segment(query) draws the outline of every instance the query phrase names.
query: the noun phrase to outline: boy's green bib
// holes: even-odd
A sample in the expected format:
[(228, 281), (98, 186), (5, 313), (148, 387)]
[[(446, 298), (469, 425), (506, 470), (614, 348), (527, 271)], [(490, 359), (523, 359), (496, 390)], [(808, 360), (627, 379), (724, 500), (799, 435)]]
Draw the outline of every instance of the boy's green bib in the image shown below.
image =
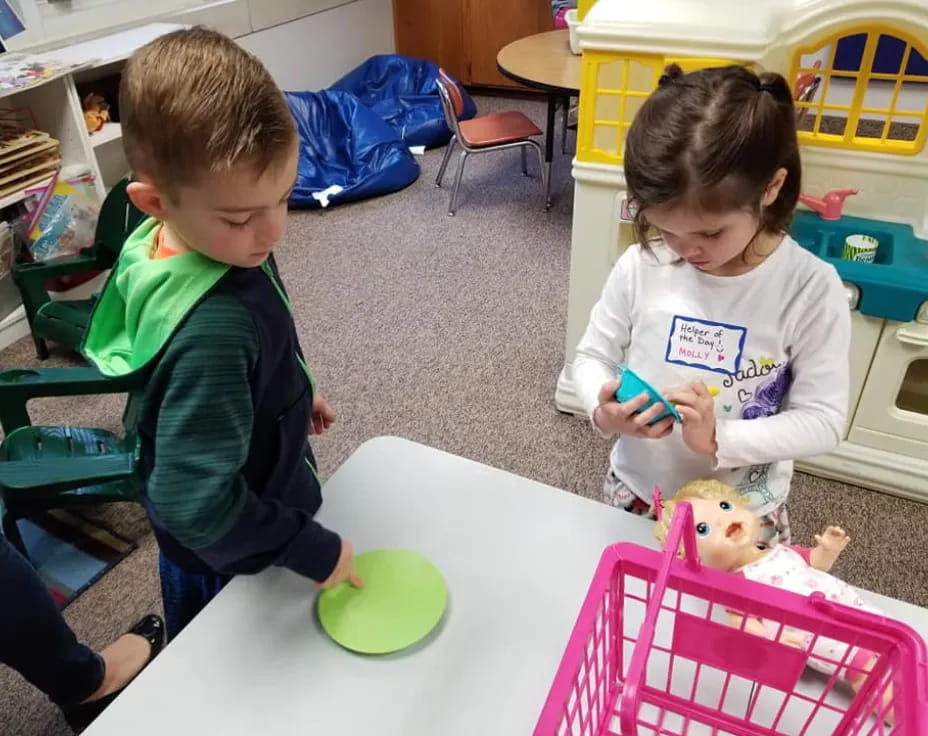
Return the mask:
[(126, 241), (118, 261), (106, 283), (93, 312), (82, 346), (84, 356), (104, 374), (110, 376), (123, 376), (142, 369), (159, 353), (187, 315), (229, 270), (230, 266), (216, 262), (195, 252), (191, 252), (157, 260), (150, 258), (153, 243), (161, 223), (151, 218), (141, 223)]

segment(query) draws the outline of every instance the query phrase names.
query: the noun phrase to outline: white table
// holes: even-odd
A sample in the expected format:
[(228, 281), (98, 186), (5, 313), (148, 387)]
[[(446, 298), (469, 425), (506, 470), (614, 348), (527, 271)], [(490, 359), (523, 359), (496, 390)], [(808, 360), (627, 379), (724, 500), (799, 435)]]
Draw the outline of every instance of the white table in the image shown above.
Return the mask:
[[(430, 736), (531, 734), (602, 549), (620, 539), (653, 546), (652, 523), (572, 494), (401, 439), (380, 437), (361, 446), (327, 482), (321, 521), (353, 541), (359, 550), (401, 546), (422, 552), (442, 570), (449, 587), (449, 609), (440, 631), (414, 651), (382, 658), (357, 656), (341, 649), (321, 633), (313, 613), (316, 591), (310, 582), (280, 568), (233, 581), (86, 732), (87, 736), (222, 734)], [(928, 635), (928, 610), (875, 595), (870, 597), (887, 612)]]

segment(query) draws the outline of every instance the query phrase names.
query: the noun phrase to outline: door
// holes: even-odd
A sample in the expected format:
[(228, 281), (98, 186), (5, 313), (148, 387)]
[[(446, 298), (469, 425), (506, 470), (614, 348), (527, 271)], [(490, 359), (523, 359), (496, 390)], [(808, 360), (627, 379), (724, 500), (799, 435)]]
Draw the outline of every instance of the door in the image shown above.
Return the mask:
[(504, 3), (497, 0), (462, 0), (465, 4), (464, 33), (464, 46), (468, 73), (466, 79), (470, 84), (505, 87), (525, 88), (501, 75), (497, 69), (496, 59), (499, 50), (509, 43), (524, 37), (553, 29), (553, 16), (550, 0), (508, 0)]
[(397, 53), (410, 57), (429, 60), (439, 65), (460, 81), (467, 83), (466, 64), (464, 49), (464, 0), (393, 0), (394, 22)]
[[(899, 438), (905, 447), (921, 446), (923, 455), (928, 459), (928, 320), (901, 324), (887, 322), (865, 385), (854, 421), (854, 427)], [(854, 441), (854, 430), (850, 439)]]

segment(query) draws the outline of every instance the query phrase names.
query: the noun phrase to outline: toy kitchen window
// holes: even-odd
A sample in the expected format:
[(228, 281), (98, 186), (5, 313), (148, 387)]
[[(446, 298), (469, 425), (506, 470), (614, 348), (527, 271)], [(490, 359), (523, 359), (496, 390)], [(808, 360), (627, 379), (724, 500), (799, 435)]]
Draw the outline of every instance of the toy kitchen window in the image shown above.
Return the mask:
[(660, 76), (667, 65), (676, 63), (686, 72), (738, 63), (724, 59), (685, 57), (670, 57), (642, 54), (623, 56), (605, 52), (583, 51), (583, 90), (591, 90), (593, 94), (583, 93), (580, 98), (580, 124), (578, 134), (577, 156), (578, 160), (618, 165), (623, 164), (625, 137), (635, 115), (656, 87)]
[(625, 136), (635, 115), (655, 87), (664, 66), (664, 57), (646, 55), (623, 57), (597, 52), (585, 52), (583, 56), (584, 87), (595, 91), (593, 95), (580, 96), (580, 129), (578, 135), (577, 158), (583, 160), (622, 165)]
[(906, 155), (913, 155), (921, 151), (928, 135), (928, 52), (915, 38), (895, 29), (873, 29), (844, 31), (822, 39), (815, 44), (797, 49), (792, 62), (790, 78), (794, 80), (800, 142), (804, 144)]

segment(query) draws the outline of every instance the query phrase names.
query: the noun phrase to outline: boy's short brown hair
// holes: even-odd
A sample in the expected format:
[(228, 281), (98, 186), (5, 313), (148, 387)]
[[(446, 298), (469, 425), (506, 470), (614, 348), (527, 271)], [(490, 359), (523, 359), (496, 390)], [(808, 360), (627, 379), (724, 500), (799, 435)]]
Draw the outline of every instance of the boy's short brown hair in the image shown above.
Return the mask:
[(284, 159), (296, 139), (296, 128), (283, 95), (262, 63), (226, 36), (199, 26), (163, 35), (133, 53), (122, 75), (119, 106), (125, 152), (134, 173), (148, 176), (169, 194), (175, 194), (180, 185), (195, 185), (204, 175), (224, 173), (243, 166), (252, 167), (257, 175)]

